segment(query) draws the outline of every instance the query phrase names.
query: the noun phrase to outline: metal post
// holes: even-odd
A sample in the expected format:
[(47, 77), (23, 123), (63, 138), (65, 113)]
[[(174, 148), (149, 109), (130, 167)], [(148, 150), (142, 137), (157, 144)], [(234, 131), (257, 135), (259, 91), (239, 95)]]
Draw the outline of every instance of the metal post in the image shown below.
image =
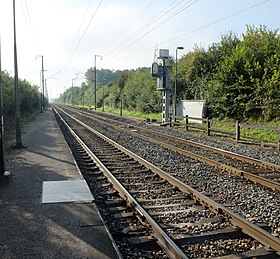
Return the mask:
[(46, 107), (48, 107), (49, 101), (48, 93), (47, 86), (47, 79), (44, 80), (45, 86), (46, 99), (47, 103), (46, 101)]
[(280, 151), (280, 125), (278, 128), (278, 151)]
[(210, 130), (211, 124), (210, 126), (210, 121), (209, 117), (206, 118), (207, 126), (207, 130), (206, 128), (207, 134), (207, 136), (210, 136)]
[(162, 119), (162, 124), (166, 125), (168, 123), (169, 117), (169, 107), (170, 97), (170, 93), (168, 85), (169, 78), (168, 73), (167, 67), (165, 65), (165, 59), (163, 59), (163, 73), (162, 77), (163, 85), (163, 96)]
[(83, 94), (82, 99), (83, 109), (84, 107), (84, 96), (85, 92), (84, 94), (84, 89), (82, 85), (82, 96)]
[(72, 79), (71, 93), (71, 104), (73, 107), (73, 80), (75, 79)]
[(95, 111), (97, 107), (96, 106), (97, 102), (97, 98), (96, 93), (97, 92), (96, 85), (96, 77), (97, 79), (96, 72), (96, 57), (100, 57), (102, 61), (102, 56), (100, 55), (94, 55), (94, 109)]
[(104, 112), (104, 85), (103, 83), (102, 94), (102, 112)]
[(185, 128), (187, 132), (188, 130), (188, 123), (189, 123), (188, 119), (188, 115), (186, 115), (185, 118)]
[(122, 97), (120, 100), (120, 115), (122, 118)]
[(1, 37), (0, 40), (0, 176), (5, 174), (5, 165), (4, 148), (4, 125), (3, 108), (3, 103), (2, 86), (2, 78), (1, 61)]
[(94, 74), (94, 110), (96, 110), (96, 104), (97, 100), (96, 95), (97, 91), (96, 90), (96, 57), (95, 55), (95, 59)]
[(236, 122), (236, 141), (237, 143), (240, 139), (240, 124), (238, 120)]
[(35, 58), (36, 60), (38, 56), (39, 57), (42, 59), (41, 62), (40, 80), (42, 88), (41, 95), (41, 113), (43, 113), (44, 107), (44, 73), (43, 75), (44, 71), (43, 60), (43, 55), (36, 55)]
[(42, 109), (44, 112), (45, 106), (44, 102), (45, 96), (44, 90), (45, 88), (44, 73), (44, 66), (43, 55), (41, 56), (42, 60)]
[(15, 0), (13, 0), (13, 15), (14, 35), (14, 74), (15, 72), (14, 78), (15, 98), (15, 110), (16, 130), (16, 143), (15, 147), (18, 148), (19, 148), (23, 147), (21, 139), (21, 133), (20, 114), (20, 103), (19, 96), (18, 77), (18, 73), (17, 54), (16, 33), (16, 29), (15, 12)]
[(177, 74), (178, 68), (177, 61), (178, 49), (183, 50), (181, 49), (185, 49), (182, 47), (177, 47), (176, 49), (175, 64), (175, 77), (174, 92), (173, 101), (173, 105), (174, 123), (176, 120), (176, 107), (177, 91)]
[(73, 82), (76, 78), (77, 77), (73, 78), (72, 79), (71, 93), (71, 104), (73, 107), (74, 103), (74, 99), (73, 86), (74, 88)]

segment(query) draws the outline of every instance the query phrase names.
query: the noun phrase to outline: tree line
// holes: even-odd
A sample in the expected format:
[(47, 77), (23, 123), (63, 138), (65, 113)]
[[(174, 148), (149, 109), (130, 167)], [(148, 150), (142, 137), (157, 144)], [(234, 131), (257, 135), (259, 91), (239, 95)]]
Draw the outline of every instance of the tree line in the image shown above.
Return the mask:
[[(2, 83), (3, 105), (3, 109), (4, 123), (5, 131), (9, 133), (15, 129), (13, 127), (15, 115), (15, 108), (14, 85), (14, 78), (6, 71), (1, 71)], [(32, 85), (28, 81), (19, 79), (18, 86), (19, 87), (20, 105), (21, 117), (23, 118), (29, 116), (30, 114), (39, 112), (41, 107), (41, 95), (39, 92), (38, 86)]]
[[(257, 27), (247, 25), (247, 30), (239, 37), (231, 32), (221, 36), (219, 42), (212, 44), (208, 47), (196, 46), (185, 55), (178, 60), (177, 93), (177, 100), (195, 100), (204, 99), (208, 101), (209, 113), (211, 117), (238, 119), (242, 121), (253, 120), (275, 120), (280, 118), (280, 82), (279, 78), (280, 48), (280, 38), (278, 30), (270, 30), (264, 26)], [(150, 76), (150, 68), (139, 68), (134, 70), (114, 71), (101, 69), (97, 71), (97, 106), (101, 108), (103, 96), (105, 105), (109, 106), (118, 107), (121, 100), (124, 108), (148, 113), (161, 111), (161, 94), (156, 88), (156, 80)], [(60, 96), (59, 102), (67, 103), (93, 105), (93, 69), (89, 68), (85, 75), (87, 79), (81, 86), (69, 89)], [(174, 88), (175, 69), (174, 60), (170, 60), (170, 88), (172, 95)]]

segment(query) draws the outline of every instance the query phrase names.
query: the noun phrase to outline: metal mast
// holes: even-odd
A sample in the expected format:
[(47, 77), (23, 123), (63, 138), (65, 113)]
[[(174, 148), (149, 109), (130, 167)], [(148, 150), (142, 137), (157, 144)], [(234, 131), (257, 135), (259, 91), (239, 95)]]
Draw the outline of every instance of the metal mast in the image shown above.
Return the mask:
[(0, 40), (0, 176), (5, 174), (5, 166), (4, 149), (4, 127), (3, 110), (3, 103), (2, 86), (2, 79), (1, 62), (1, 37)]
[(18, 73), (17, 54), (16, 34), (16, 30), (15, 11), (15, 0), (13, 0), (13, 15), (14, 35), (14, 74), (15, 72), (14, 78), (15, 98), (15, 109), (16, 129), (16, 143), (15, 147), (19, 148), (23, 147), (21, 139), (21, 133), (20, 114), (20, 105), (18, 81)]

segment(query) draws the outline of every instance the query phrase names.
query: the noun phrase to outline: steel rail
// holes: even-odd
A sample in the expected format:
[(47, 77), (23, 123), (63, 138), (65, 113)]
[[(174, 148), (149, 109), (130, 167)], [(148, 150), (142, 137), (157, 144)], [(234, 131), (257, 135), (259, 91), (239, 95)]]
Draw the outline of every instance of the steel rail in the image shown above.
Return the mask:
[(164, 143), (160, 141), (150, 137), (141, 135), (136, 133), (137, 132), (130, 132), (130, 134), (134, 135), (140, 138), (144, 139), (148, 141), (162, 146), (163, 147), (183, 155), (197, 160), (213, 166), (222, 170), (226, 170), (226, 171), (244, 178), (251, 181), (255, 183), (258, 183), (271, 189), (279, 191), (280, 189), (280, 183), (275, 182), (263, 177), (250, 173), (246, 171), (242, 170), (236, 168), (208, 158), (202, 156), (185, 150), (166, 143)]
[[(56, 114), (58, 115), (60, 119), (75, 138), (84, 149), (90, 157), (109, 180), (113, 185), (114, 187), (119, 193), (122, 198), (128, 201), (128, 205), (135, 210), (137, 214), (143, 219), (144, 218), (148, 222), (152, 229), (155, 237), (159, 245), (166, 253), (170, 258), (179, 259), (189, 259), (185, 254), (166, 233), (162, 229), (153, 219), (139, 203), (135, 200), (125, 188), (114, 176), (107, 168), (91, 151), (86, 145), (71, 128), (60, 115), (55, 108), (53, 108)], [(61, 110), (63, 112), (69, 116), (77, 122), (88, 129), (95, 134), (98, 133), (91, 129), (85, 124), (79, 121), (75, 118)], [(99, 138), (101, 136), (98, 134)]]
[[(150, 133), (167, 138), (174, 140), (181, 143), (198, 147), (227, 156), (231, 158), (233, 157), (236, 159), (255, 165), (264, 167), (272, 170), (278, 172), (280, 172), (280, 165), (278, 165), (250, 157), (249, 157), (229, 151), (214, 147), (199, 143), (188, 140), (182, 138), (176, 137), (160, 132), (133, 125), (134, 128), (138, 130)], [(114, 120), (115, 119), (106, 118), (106, 120), (109, 120), (113, 122), (117, 122), (124, 125), (128, 126), (132, 126), (131, 125), (127, 123)], [(104, 122), (104, 117), (95, 114), (95, 116), (103, 120)]]
[(280, 256), (280, 239), (276, 238), (266, 231), (250, 222), (239, 215), (231, 211), (222, 205), (213, 200), (177, 179), (171, 175), (165, 172), (144, 159), (125, 148), (120, 145), (87, 125), (61, 109), (62, 111), (78, 123), (86, 128), (93, 133), (99, 136), (106, 141), (114, 146), (152, 171), (168, 181), (171, 184), (177, 187), (182, 191), (190, 194), (196, 199), (210, 209), (217, 212), (222, 213), (227, 216), (231, 219), (232, 224), (238, 227), (245, 233), (252, 237), (256, 240), (269, 248), (274, 249)]
[[(130, 134), (159, 145), (163, 147), (183, 155), (192, 158), (220, 169), (242, 177), (255, 183), (258, 183), (271, 189), (279, 191), (280, 189), (280, 184), (264, 177), (242, 170), (236, 168), (222, 163), (182, 149), (147, 136), (144, 136), (134, 131), (128, 129), (122, 128), (122, 130)], [(225, 155), (229, 157), (233, 156), (238, 159), (242, 161), (248, 162), (255, 165), (261, 165), (274, 170), (280, 171), (280, 166), (259, 160), (241, 155), (228, 151), (197, 143), (179, 138), (171, 136), (166, 134), (151, 130), (147, 130), (136, 126), (132, 126), (136, 129), (142, 131), (150, 132), (150, 133), (169, 138), (176, 141), (188, 144), (206, 149)], [(104, 118), (95, 115), (95, 117), (100, 117), (102, 122), (114, 127), (113, 125), (105, 121), (104, 122)], [(129, 124), (117, 121), (118, 123), (123, 124), (128, 126)], [(112, 119), (107, 119), (110, 121), (117, 122)], [(82, 114), (85, 116), (92, 118), (91, 116)]]

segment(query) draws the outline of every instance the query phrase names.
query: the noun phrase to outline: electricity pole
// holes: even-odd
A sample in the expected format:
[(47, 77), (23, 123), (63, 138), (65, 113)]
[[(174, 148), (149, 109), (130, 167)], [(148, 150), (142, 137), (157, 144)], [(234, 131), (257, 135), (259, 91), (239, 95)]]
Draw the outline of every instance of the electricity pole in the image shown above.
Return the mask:
[(176, 47), (176, 51), (175, 64), (175, 82), (174, 87), (173, 104), (173, 108), (174, 122), (176, 122), (176, 107), (177, 91), (177, 80), (178, 74), (177, 76), (178, 72), (178, 62), (177, 58), (178, 54), (178, 50), (182, 50), (185, 48), (181, 46), (180, 47)]
[(15, 109), (16, 129), (16, 143), (15, 147), (17, 148), (21, 148), (23, 147), (21, 139), (21, 134), (20, 115), (20, 103), (19, 96), (18, 77), (18, 73), (17, 54), (16, 33), (16, 29), (15, 12), (15, 0), (13, 0), (13, 15), (14, 35), (14, 74), (15, 72), (14, 78), (15, 98)]
[(96, 106), (97, 101), (96, 92), (97, 92), (96, 89), (97, 91), (96, 86), (96, 77), (97, 79), (96, 72), (96, 57), (100, 57), (102, 61), (102, 56), (100, 55), (94, 55), (94, 109), (95, 111), (97, 107)]
[(45, 107), (44, 102), (45, 97), (44, 94), (45, 96), (44, 91), (45, 87), (44, 72), (44, 68), (43, 55), (41, 55), (42, 61), (42, 110), (43, 112)]
[(35, 59), (37, 59), (37, 57), (41, 57), (41, 68), (40, 77), (42, 86), (41, 101), (41, 113), (43, 113), (44, 107), (44, 92), (45, 86), (44, 73), (45, 69), (44, 71), (44, 66), (43, 55), (37, 55), (36, 54)]
[(2, 79), (1, 62), (1, 37), (0, 39), (0, 177), (1, 175), (3, 176), (5, 172), (5, 166), (4, 149), (4, 127), (3, 110), (3, 103), (2, 86)]

